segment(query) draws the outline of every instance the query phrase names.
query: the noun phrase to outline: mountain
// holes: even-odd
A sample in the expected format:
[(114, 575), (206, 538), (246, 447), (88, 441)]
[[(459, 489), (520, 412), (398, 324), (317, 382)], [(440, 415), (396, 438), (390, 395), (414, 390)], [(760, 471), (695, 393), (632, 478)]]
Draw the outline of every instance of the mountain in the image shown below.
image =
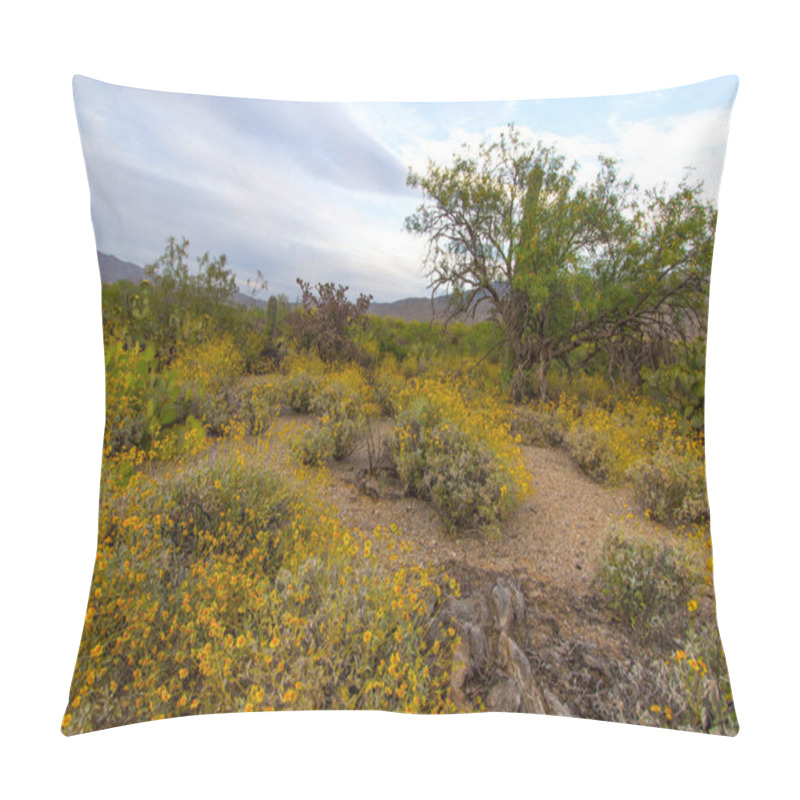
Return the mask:
[[(447, 318), (449, 311), (450, 295), (440, 295), (433, 298), (408, 298), (388, 303), (374, 302), (370, 304), (368, 313), (380, 317), (388, 317), (401, 319), (407, 322), (429, 322), (433, 319), (444, 322)], [(487, 319), (489, 307), (485, 303), (478, 307), (475, 317), (470, 314), (458, 314), (453, 320), (469, 324)]]
[(139, 283), (145, 276), (144, 270), (140, 267), (130, 262), (124, 262), (112, 255), (105, 254), (98, 251), (97, 253), (101, 279), (101, 283), (114, 283), (118, 281), (125, 280), (135, 283)]
[[(123, 280), (138, 284), (146, 277), (143, 268), (133, 263), (122, 261), (114, 256), (97, 251), (101, 279), (101, 283), (114, 283)], [(266, 307), (266, 302), (237, 291), (232, 297), (233, 302), (248, 307), (253, 306)]]

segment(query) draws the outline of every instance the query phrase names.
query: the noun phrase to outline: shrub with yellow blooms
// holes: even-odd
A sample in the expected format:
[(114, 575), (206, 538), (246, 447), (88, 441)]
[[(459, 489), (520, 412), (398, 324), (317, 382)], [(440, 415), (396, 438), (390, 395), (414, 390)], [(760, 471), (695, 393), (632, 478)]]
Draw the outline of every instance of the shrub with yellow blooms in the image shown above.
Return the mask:
[(649, 509), (653, 519), (670, 523), (692, 523), (701, 521), (708, 517), (709, 512), (707, 496), (703, 449), (696, 437), (690, 435), (686, 438), (679, 436), (664, 438), (652, 456), (636, 462), (628, 471), (628, 476), (633, 485), (637, 502), (644, 509)]
[(218, 334), (207, 340), (186, 346), (178, 355), (173, 364), (173, 368), (179, 382), (185, 389), (187, 403), (192, 413), (206, 423), (212, 433), (219, 434), (223, 428), (240, 410), (241, 401), (233, 387), (244, 370), (244, 359), (229, 334)]
[(733, 702), (730, 679), (718, 628), (715, 624), (698, 623), (698, 603), (692, 599), (687, 604), (690, 620), (683, 648), (675, 650), (670, 658), (659, 662), (654, 678), (655, 686), (651, 689), (652, 704), (643, 716), (643, 722), (663, 727), (732, 736), (738, 734), (739, 726)]
[(652, 634), (663, 634), (676, 616), (680, 615), (695, 586), (699, 583), (699, 577), (682, 552), (665, 544), (623, 538), (613, 527), (603, 545), (597, 573), (597, 584), (610, 609), (616, 614), (626, 627), (638, 636), (646, 638)]
[(455, 710), (449, 698), (451, 639), (430, 628), (447, 577), (410, 565), (399, 531), (381, 528), (368, 532), (345, 528), (313, 487), (320, 477), (286, 465), (277, 472), (268, 442), (227, 440), (194, 456), (156, 464), (142, 452), (127, 457), (125, 477), (115, 468), (106, 469), (101, 501), (99, 542), (84, 630), (63, 728), (66, 735), (133, 722), (188, 714), (288, 708), (369, 708), (418, 712), (447, 712)]
[(446, 530), (451, 533), (472, 527), (493, 530), (530, 491), (530, 480), (520, 450), (511, 436), (507, 418), (508, 411), (488, 395), (483, 406), (468, 406), (456, 385), (425, 379), (410, 386), (398, 400), (401, 410), (389, 442), (391, 456), (405, 492), (432, 501), (439, 512)]

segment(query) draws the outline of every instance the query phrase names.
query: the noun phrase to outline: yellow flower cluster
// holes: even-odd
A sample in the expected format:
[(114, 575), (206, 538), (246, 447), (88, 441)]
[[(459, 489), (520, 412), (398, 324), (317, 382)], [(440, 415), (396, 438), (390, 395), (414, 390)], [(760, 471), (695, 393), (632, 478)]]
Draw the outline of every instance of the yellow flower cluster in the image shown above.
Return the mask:
[(188, 345), (179, 353), (172, 366), (180, 385), (190, 387), (194, 393), (215, 394), (233, 383), (244, 372), (244, 360), (229, 334), (219, 334), (202, 342)]
[(531, 480), (520, 449), (510, 430), (510, 406), (498, 393), (483, 392), (482, 403), (468, 402), (464, 396), (475, 389), (470, 383), (446, 382), (437, 378), (423, 377), (407, 382), (395, 401), (399, 412), (392, 439), (393, 457), (406, 492), (432, 500), (439, 510), (446, 527), (453, 532), (464, 526), (492, 527), (509, 513), (531, 490)]
[(269, 438), (225, 441), (197, 456), (184, 455), (172, 462), (156, 462), (139, 453), (127, 454), (123, 481), (118, 461), (108, 469), (102, 492), (98, 549), (84, 631), (63, 727), (67, 735), (131, 722), (188, 714), (287, 708), (372, 708), (418, 712), (454, 711), (449, 695), (449, 668), (452, 646), (432, 648), (431, 609), (436, 606), (449, 579), (414, 565), (396, 527), (365, 532), (344, 527), (317, 489), (318, 474), (287, 463), (279, 464)]

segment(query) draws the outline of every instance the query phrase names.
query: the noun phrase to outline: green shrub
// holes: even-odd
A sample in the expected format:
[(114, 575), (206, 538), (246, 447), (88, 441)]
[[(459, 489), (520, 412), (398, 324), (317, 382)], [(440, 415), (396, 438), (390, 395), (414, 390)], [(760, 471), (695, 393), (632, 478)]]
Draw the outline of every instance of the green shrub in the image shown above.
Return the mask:
[(638, 635), (645, 637), (668, 632), (676, 616), (684, 611), (697, 577), (675, 550), (663, 543), (657, 544), (624, 539), (613, 529), (603, 546), (597, 577), (600, 590), (606, 598), (609, 608), (617, 614), (622, 622)]
[(615, 469), (615, 460), (614, 453), (610, 445), (609, 436), (605, 433), (592, 428), (578, 425), (573, 427), (566, 435), (564, 440), (568, 451), (584, 472), (597, 481), (602, 483), (610, 481)]
[(695, 619), (696, 605), (692, 609), (690, 600), (690, 619), (689, 630), (683, 647), (675, 651), (669, 660), (661, 660), (657, 663), (650, 703), (642, 720), (664, 727), (713, 733), (732, 736), (738, 734), (739, 726), (733, 702), (730, 679), (717, 624), (697, 624)]
[(135, 344), (128, 346), (116, 337), (109, 337), (105, 344), (106, 386), (106, 408), (105, 445), (113, 453), (132, 447), (151, 447), (163, 429), (183, 420), (186, 414), (180, 401), (185, 388), (175, 370), (163, 371), (156, 356), (155, 348), (151, 346), (143, 348)]
[(706, 490), (706, 477), (702, 459), (693, 447), (680, 451), (668, 443), (662, 443), (653, 457), (642, 460), (629, 469), (628, 476), (633, 483), (636, 501), (645, 509), (649, 509), (654, 519), (668, 523), (687, 523), (698, 522), (708, 517), (709, 511)]
[(676, 350), (676, 361), (671, 364), (662, 364), (656, 369), (642, 369), (642, 377), (645, 391), (655, 399), (678, 411), (687, 424), (696, 431), (702, 432), (704, 428), (705, 376), (706, 343), (704, 339), (699, 339)]
[(331, 459), (341, 460), (353, 453), (361, 431), (361, 426), (359, 422), (345, 415), (331, 414), (325, 414), (300, 433), (295, 445), (295, 451), (305, 465), (320, 465)]
[(440, 410), (425, 398), (418, 398), (401, 416), (388, 444), (392, 458), (405, 492), (433, 502), (449, 534), (468, 527), (493, 528), (513, 507), (512, 493), (509, 489), (513, 478), (486, 445), (454, 424), (443, 419)]
[(298, 369), (291, 372), (285, 383), (285, 395), (286, 401), (290, 408), (298, 413), (311, 413), (312, 402), (324, 380), (323, 376), (306, 370)]

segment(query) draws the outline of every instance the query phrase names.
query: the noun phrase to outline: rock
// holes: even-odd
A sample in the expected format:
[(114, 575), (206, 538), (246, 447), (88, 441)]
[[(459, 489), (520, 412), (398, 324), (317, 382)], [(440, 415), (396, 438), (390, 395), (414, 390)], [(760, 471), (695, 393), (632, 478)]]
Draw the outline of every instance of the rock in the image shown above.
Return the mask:
[(452, 620), (462, 623), (469, 623), (475, 625), (480, 625), (481, 621), (481, 613), (480, 602), (477, 598), (472, 597), (461, 599), (451, 599), (446, 605), (446, 610), (449, 614)]
[(530, 663), (527, 657), (515, 642), (503, 631), (500, 635), (497, 646), (499, 663), (511, 677), (517, 680), (523, 689), (523, 710), (527, 713), (547, 714), (548, 711), (540, 688), (534, 677)]
[(479, 596), (467, 598), (456, 598), (451, 596), (436, 615), (426, 637), (426, 644), (431, 647), (434, 640), (441, 637), (440, 629), (452, 625), (462, 634), (466, 625), (471, 625), (479, 629), (486, 628), (488, 621), (488, 611), (485, 601)]
[(550, 714), (565, 717), (570, 717), (574, 716), (566, 705), (551, 691), (546, 687), (542, 687), (542, 693)]
[(492, 589), (491, 596), (494, 610), (495, 624), (496, 628), (504, 632), (508, 632), (511, 628), (514, 618), (514, 614), (510, 594), (506, 588), (498, 584)]
[(489, 649), (486, 637), (482, 630), (478, 627), (470, 623), (463, 623), (462, 641), (466, 641), (468, 646), (469, 658), (469, 663), (468, 678), (489, 665)]
[(497, 581), (491, 592), (491, 597), (494, 610), (495, 624), (496, 629), (503, 631), (509, 634), (523, 631), (525, 627), (526, 613), (524, 596), (518, 586), (512, 585), (502, 578)]
[(519, 682), (511, 678), (505, 678), (492, 687), (487, 698), (487, 707), (489, 711), (506, 712), (518, 712), (522, 704), (523, 696), (523, 692)]

